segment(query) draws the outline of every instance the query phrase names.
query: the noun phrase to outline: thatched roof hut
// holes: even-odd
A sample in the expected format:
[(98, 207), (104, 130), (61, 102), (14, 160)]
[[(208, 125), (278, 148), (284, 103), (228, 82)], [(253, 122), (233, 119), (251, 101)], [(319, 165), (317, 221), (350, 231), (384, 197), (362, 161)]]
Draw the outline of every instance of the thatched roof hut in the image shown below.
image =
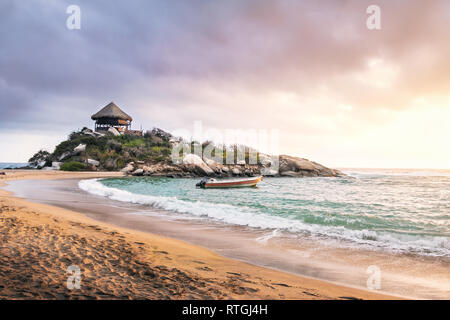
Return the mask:
[(131, 125), (132, 117), (127, 114), (122, 110), (115, 104), (112, 102), (93, 115), (92, 114), (91, 119), (96, 121), (95, 124), (95, 131), (107, 131), (111, 127), (116, 128), (119, 132), (123, 132), (128, 130)]
[(113, 102), (109, 103), (109, 104), (93, 115), (91, 117), (92, 120), (97, 120), (103, 118), (112, 118), (124, 120), (132, 121), (132, 117), (127, 114), (122, 110)]

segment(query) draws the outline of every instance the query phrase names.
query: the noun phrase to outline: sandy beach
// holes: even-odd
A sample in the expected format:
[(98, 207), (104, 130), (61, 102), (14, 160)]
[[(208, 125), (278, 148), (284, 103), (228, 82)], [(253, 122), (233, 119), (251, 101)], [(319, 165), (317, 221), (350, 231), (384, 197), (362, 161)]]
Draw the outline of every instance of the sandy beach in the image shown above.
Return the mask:
[[(261, 267), (223, 257), (207, 249), (178, 240), (100, 222), (74, 211), (32, 202), (15, 197), (5, 190), (0, 190), (0, 241), (1, 245), (0, 264), (0, 298), (5, 299), (390, 299), (394, 297), (374, 292), (356, 289)], [(0, 176), (1, 186), (12, 180), (25, 179), (66, 179), (120, 176), (120, 173), (70, 173), (50, 171), (25, 171), (15, 170)], [(80, 289), (68, 290), (67, 285), (67, 268), (74, 265), (80, 269), (81, 277)]]

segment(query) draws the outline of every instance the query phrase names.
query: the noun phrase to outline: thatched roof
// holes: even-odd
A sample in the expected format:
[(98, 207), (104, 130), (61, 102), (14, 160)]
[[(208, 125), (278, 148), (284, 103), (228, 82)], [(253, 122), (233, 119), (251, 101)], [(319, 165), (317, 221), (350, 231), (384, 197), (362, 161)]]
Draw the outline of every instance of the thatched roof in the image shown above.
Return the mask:
[(103, 118), (113, 118), (132, 121), (132, 117), (127, 114), (123, 111), (116, 105), (112, 102), (106, 106), (98, 112), (91, 116), (91, 120), (95, 120)]

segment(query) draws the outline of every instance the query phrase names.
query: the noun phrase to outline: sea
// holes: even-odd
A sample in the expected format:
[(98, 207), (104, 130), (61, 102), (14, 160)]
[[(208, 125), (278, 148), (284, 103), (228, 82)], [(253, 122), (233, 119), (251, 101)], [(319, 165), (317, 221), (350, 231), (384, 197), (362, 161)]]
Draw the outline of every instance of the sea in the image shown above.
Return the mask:
[(450, 257), (450, 170), (363, 169), (343, 169), (346, 176), (334, 178), (323, 177), (307, 178), (293, 178), (289, 177), (265, 178), (254, 188), (222, 189), (199, 189), (194, 186), (199, 179), (177, 179), (160, 177), (134, 177), (81, 180), (78, 187), (92, 194), (127, 203), (138, 204), (152, 208), (169, 212), (179, 219), (198, 220), (267, 231), (268, 237), (273, 238), (289, 235), (305, 236), (338, 246), (440, 257)]
[(11, 169), (23, 167), (28, 165), (28, 163), (23, 163), (5, 162), (0, 162), (0, 170), (3, 169), (7, 168)]

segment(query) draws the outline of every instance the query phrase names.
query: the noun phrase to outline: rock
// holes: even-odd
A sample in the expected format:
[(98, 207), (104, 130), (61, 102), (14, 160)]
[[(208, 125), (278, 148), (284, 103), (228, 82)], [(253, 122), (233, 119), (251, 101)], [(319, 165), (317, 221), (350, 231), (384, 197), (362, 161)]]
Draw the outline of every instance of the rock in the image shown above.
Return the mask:
[(96, 160), (92, 159), (88, 159), (87, 162), (87, 163), (96, 167), (98, 167), (100, 164), (100, 162)]
[(93, 132), (94, 136), (97, 137), (101, 137), (105, 136), (105, 134), (100, 132)]
[(62, 162), (52, 162), (52, 170), (60, 170), (60, 166), (62, 165)]
[(328, 168), (321, 165), (317, 163), (301, 158), (284, 155), (281, 155), (279, 159), (279, 171), (280, 175), (285, 176), (295, 176), (299, 177), (306, 176), (310, 177), (317, 176), (328, 176), (330, 177), (339, 175), (339, 171)]
[(133, 171), (134, 169), (133, 163), (128, 163), (127, 166), (126, 166), (122, 169), (120, 171), (128, 174), (129, 173)]
[(105, 161), (104, 167), (108, 170), (113, 170), (117, 169), (117, 159), (109, 158)]
[(41, 169), (43, 170), (47, 170), (45, 171), (52, 170), (60, 170), (60, 168), (62, 164), (62, 162), (52, 162), (52, 166), (46, 166)]
[(188, 154), (184, 156), (183, 160), (183, 164), (190, 164), (199, 165), (204, 164), (204, 162), (198, 155), (194, 154)]
[(69, 155), (70, 157), (72, 153), (68, 151), (66, 152), (65, 152), (57, 159), (60, 161), (61, 161), (69, 157)]
[(272, 157), (266, 154), (261, 154), (260, 152), (259, 156), (259, 160), (262, 166), (267, 167), (267, 166), (271, 166), (273, 161), (272, 162)]
[(193, 168), (196, 173), (202, 175), (213, 175), (214, 171), (197, 155), (193, 154), (187, 154), (183, 159), (183, 164), (188, 165), (193, 165)]
[(183, 143), (183, 139), (180, 137), (173, 137), (169, 139), (169, 143), (170, 143), (174, 146), (175, 146), (181, 143), (182, 141)]
[(314, 164), (310, 161), (306, 159), (289, 156), (280, 156), (280, 172), (287, 171), (292, 171), (296, 172), (302, 170), (307, 171), (311, 171), (315, 170), (315, 168)]
[(244, 171), (244, 175), (251, 177), (256, 175), (255, 174), (252, 170), (248, 169), (247, 169)]
[(93, 136), (94, 137), (96, 136), (94, 132), (90, 129), (86, 128), (82, 130), (81, 133), (85, 135)]
[(135, 176), (142, 176), (144, 174), (144, 170), (142, 169), (136, 169), (133, 173), (132, 171), (132, 175)]
[(269, 168), (262, 168), (261, 170), (261, 174), (264, 176), (269, 176), (273, 177), (278, 176), (279, 173), (278, 170), (276, 170)]
[(36, 167), (37, 169), (41, 169), (45, 166), (46, 162), (46, 160), (43, 160), (38, 162)]
[(224, 166), (220, 169), (225, 173), (228, 173), (230, 169), (228, 167)]
[(159, 128), (154, 127), (150, 132), (147, 132), (147, 134), (153, 136), (162, 138), (164, 140), (168, 141), (172, 138), (173, 138), (172, 134), (169, 133)]
[(86, 149), (86, 144), (79, 144), (78, 146), (74, 148), (74, 152), (77, 154), (85, 151)]
[(151, 167), (147, 166), (143, 166), (143, 168), (142, 168), (145, 174), (146, 173), (151, 173), (149, 174), (153, 173), (153, 169)]
[(115, 136), (120, 136), (120, 132), (115, 128), (113, 127), (109, 127), (107, 132)]
[(215, 172), (218, 173), (220, 173), (221, 169), (218, 163), (215, 161), (211, 159), (205, 158), (205, 162), (208, 166), (209, 167)]
[(245, 160), (239, 160), (239, 162), (238, 160), (236, 164), (239, 165), (245, 165), (246, 164)]
[(302, 176), (302, 174), (298, 172), (290, 171), (284, 171), (279, 174), (282, 176), (293, 177), (297, 177)]
[(233, 168), (232, 171), (233, 175), (240, 175), (241, 173), (239, 169), (237, 168)]

